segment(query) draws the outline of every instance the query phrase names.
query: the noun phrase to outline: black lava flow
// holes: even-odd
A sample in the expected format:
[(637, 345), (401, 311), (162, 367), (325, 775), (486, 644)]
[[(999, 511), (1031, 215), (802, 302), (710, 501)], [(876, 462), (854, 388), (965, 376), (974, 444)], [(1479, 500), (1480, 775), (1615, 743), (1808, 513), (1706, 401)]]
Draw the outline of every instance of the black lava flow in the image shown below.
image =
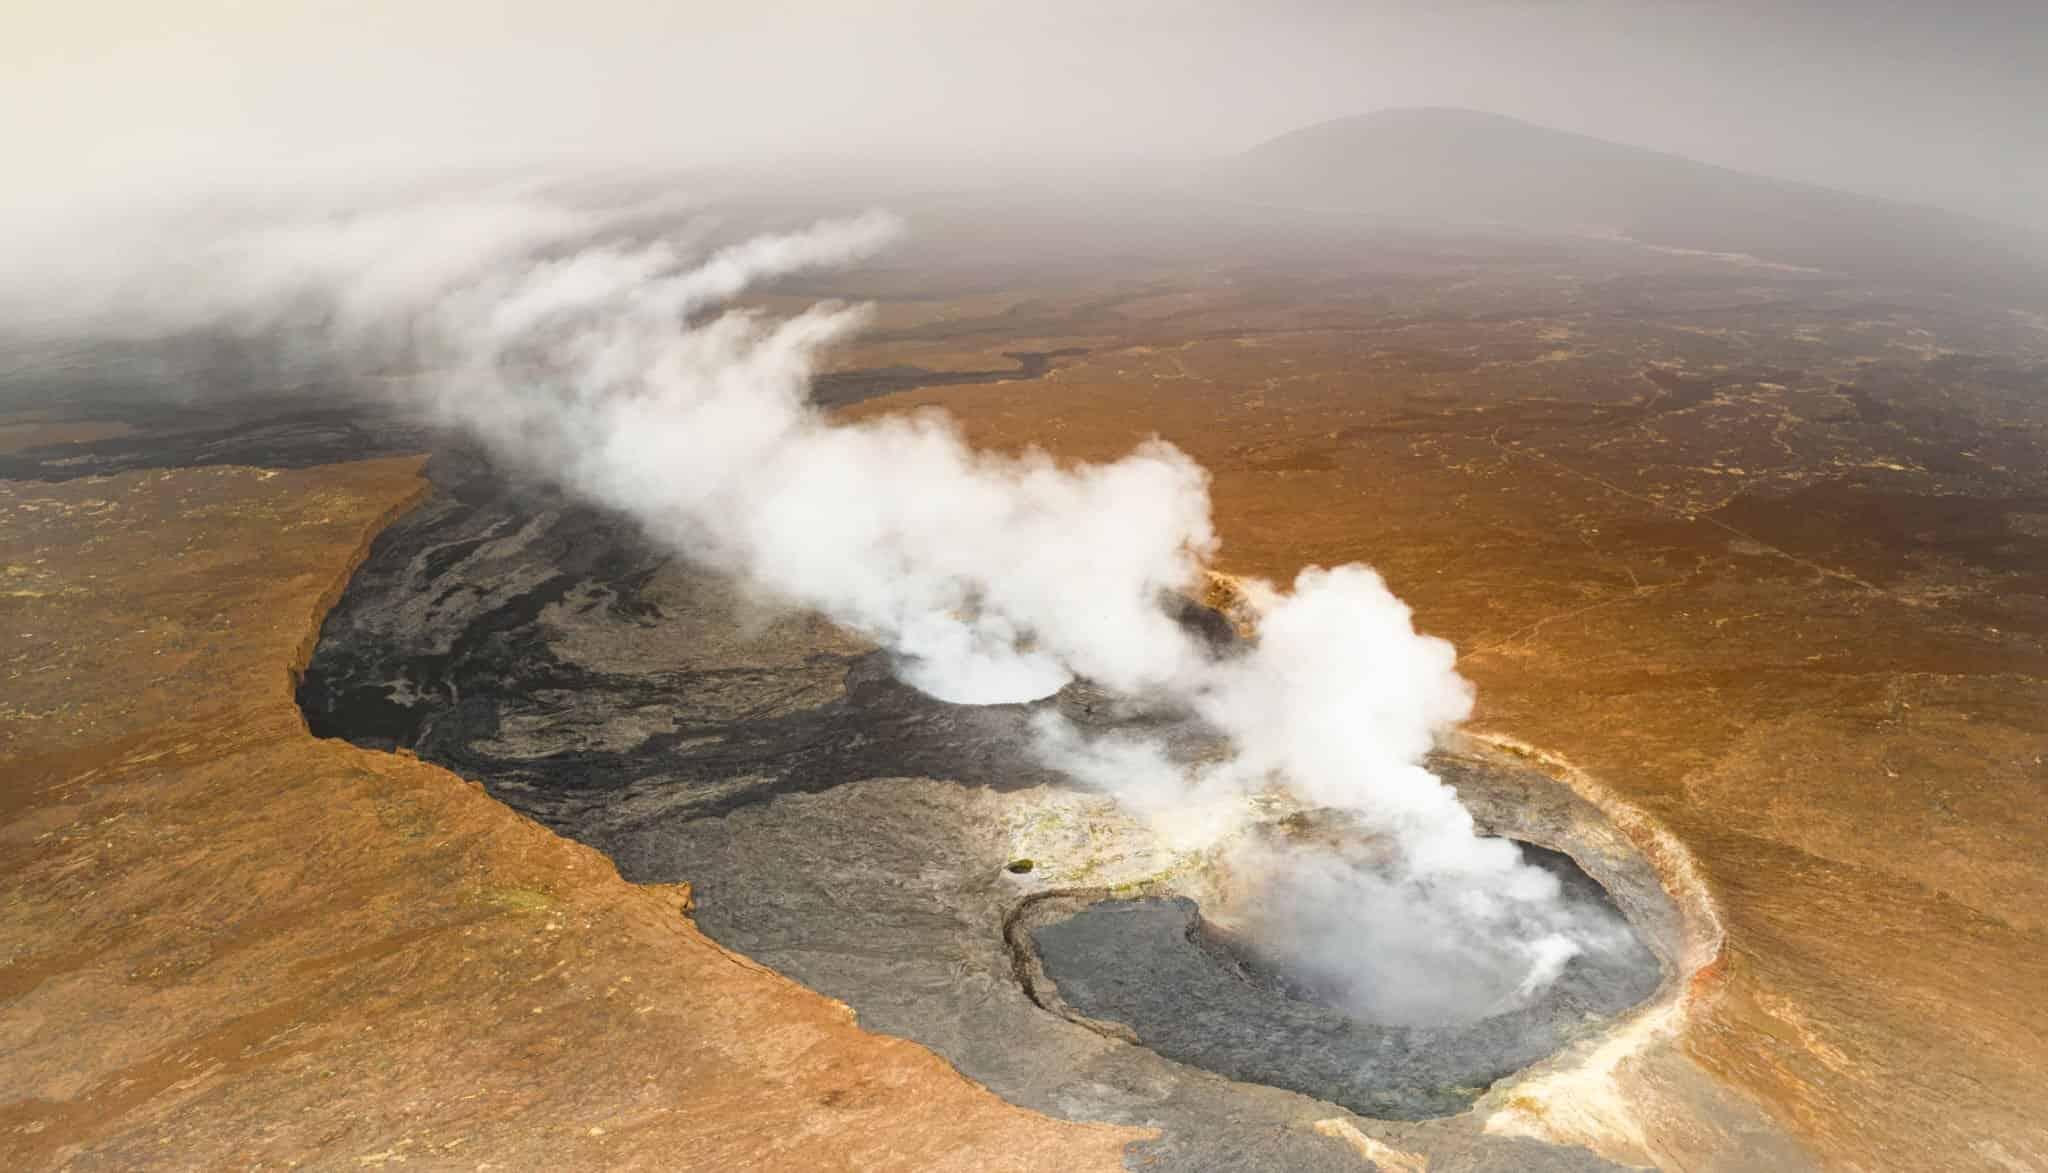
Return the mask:
[[(1020, 706), (960, 707), (933, 700), (896, 680), (884, 653), (816, 654), (798, 670), (739, 666), (692, 672), (609, 671), (560, 655), (552, 640), (562, 626), (617, 626), (655, 640), (664, 615), (643, 593), (668, 561), (625, 522), (536, 489), (510, 489), (475, 457), (442, 453), (429, 463), (435, 496), (380, 535), (327, 620), (297, 695), (314, 734), (386, 749), (402, 747), (483, 783), (503, 801), (573, 837), (585, 838), (585, 817), (618, 792), (654, 781), (670, 794), (664, 818), (712, 816), (783, 793), (818, 790), (861, 777), (930, 776), (1015, 788), (1050, 780), (1043, 770), (1019, 768), (1024, 711)], [(579, 735), (613, 714), (661, 710), (674, 724), (622, 748), (591, 748)], [(824, 704), (758, 716), (748, 712), (747, 698), (774, 701), (821, 667), (844, 678), (844, 694)]]

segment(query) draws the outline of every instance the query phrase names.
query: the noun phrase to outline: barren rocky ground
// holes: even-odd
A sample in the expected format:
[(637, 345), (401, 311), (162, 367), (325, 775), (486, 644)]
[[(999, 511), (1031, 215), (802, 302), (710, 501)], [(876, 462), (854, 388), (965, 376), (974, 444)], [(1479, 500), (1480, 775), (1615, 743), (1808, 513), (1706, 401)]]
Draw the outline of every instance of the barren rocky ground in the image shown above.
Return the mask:
[(7, 434), (4, 750), (13, 766), (0, 845), (10, 877), (0, 1009), (1, 1135), (14, 1164), (561, 1164), (1284, 1167), (2048, 1168), (2042, 848), (2048, 845), (2048, 328), (2027, 314), (1718, 258), (1358, 240), (1105, 264), (975, 253), (780, 292), (883, 296), (875, 330), (841, 359), (854, 415), (944, 405), (982, 442), (1096, 458), (1157, 431), (1211, 468), (1227, 571), (1286, 578), (1305, 563), (1368, 560), (1460, 654), (1481, 698), (1472, 738), (1441, 757), (1484, 824), (1569, 854), (1625, 907), (1662, 966), (1655, 995), (1433, 1119), (1398, 1121), (1199, 1071), (1074, 1021), (1018, 983), (1002, 919), (1029, 894), (1156, 877), (1106, 812), (1015, 766), (1001, 712), (962, 717), (908, 694), (853, 640), (801, 615), (738, 615), (710, 584), (565, 504), (472, 475), (445, 449), (429, 488), (410, 459), (317, 464), (360, 450), (410, 451), (423, 437), (333, 420), (144, 440), (134, 433)]

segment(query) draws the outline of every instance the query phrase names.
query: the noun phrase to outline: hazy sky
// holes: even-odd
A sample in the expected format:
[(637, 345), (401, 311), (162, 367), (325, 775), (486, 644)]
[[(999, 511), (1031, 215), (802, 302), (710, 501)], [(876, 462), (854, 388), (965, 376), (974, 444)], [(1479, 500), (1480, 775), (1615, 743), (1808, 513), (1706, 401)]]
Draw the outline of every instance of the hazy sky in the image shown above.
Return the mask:
[(803, 0), (702, 3), (678, 0), (0, 0), (0, 120), (15, 201), (67, 202), (82, 194), (264, 179), (292, 167), (432, 166), (572, 153), (684, 163), (825, 153), (841, 156), (1184, 156), (1235, 150), (1308, 122), (1392, 105), (1465, 105), (1752, 170), (1937, 203), (2048, 226), (2048, 3), (1952, 3), (1557, 0), (1411, 2), (1083, 0)]

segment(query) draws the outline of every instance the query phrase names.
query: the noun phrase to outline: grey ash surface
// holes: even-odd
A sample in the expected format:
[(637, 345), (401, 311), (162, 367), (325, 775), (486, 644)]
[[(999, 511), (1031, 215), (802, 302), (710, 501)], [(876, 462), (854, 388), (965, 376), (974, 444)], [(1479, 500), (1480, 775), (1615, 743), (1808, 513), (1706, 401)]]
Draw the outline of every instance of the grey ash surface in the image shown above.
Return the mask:
[(420, 452), (433, 442), (429, 430), (389, 414), (356, 407), (281, 410), (274, 403), (244, 415), (230, 410), (177, 411), (144, 405), (102, 409), (79, 416), (141, 423), (152, 430), (80, 443), (52, 444), (0, 455), (0, 479), (60, 481), (147, 469), (241, 465), (275, 468), (304, 468), (322, 464)]
[[(275, 468), (298, 468), (381, 456), (413, 454), (442, 446), (450, 440), (400, 410), (408, 396), (379, 388), (377, 379), (338, 379), (301, 385), (285, 395), (256, 393), (254, 387), (292, 384), (287, 371), (191, 363), (188, 353), (115, 354), (103, 345), (73, 361), (86, 368), (131, 366), (141, 370), (128, 378), (79, 387), (56, 375), (42, 381), (0, 370), (0, 402), (10, 393), (58, 402), (57, 415), (66, 419), (126, 422), (138, 426), (138, 434), (38, 446), (0, 454), (0, 479), (60, 481), (146, 469), (242, 465)], [(1005, 352), (1015, 368), (971, 371), (935, 371), (912, 365), (829, 372), (812, 379), (811, 400), (824, 409), (925, 386), (1027, 381), (1043, 377), (1062, 359), (1088, 353), (1084, 348)]]
[[(1047, 1011), (1023, 988), (1005, 931), (1006, 917), (1044, 884), (1045, 869), (1012, 875), (1010, 826), (1060, 785), (1025, 752), (1026, 706), (962, 707), (939, 703), (896, 682), (886, 657), (815, 617), (758, 611), (717, 580), (672, 562), (620, 520), (505, 481), (474, 456), (444, 451), (428, 465), (437, 491), (379, 537), (326, 622), (298, 694), (314, 732), (378, 748), (406, 747), (481, 783), (503, 801), (564, 834), (606, 851), (633, 880), (693, 882), (700, 926), (717, 940), (856, 1008), (865, 1027), (923, 1042), (1007, 1100), (1061, 1116), (1155, 1126), (1162, 1136), (1130, 1150), (1133, 1167), (1189, 1169), (1360, 1169), (1358, 1154), (1310, 1126), (1354, 1107), (1414, 1117), (1463, 1108), (1477, 1085), (1508, 1069), (1500, 1060), (1457, 1067), (1455, 1095), (1404, 1088), (1373, 1094), (1321, 1082), (1350, 1046), (1383, 1046), (1371, 1031), (1345, 1034), (1292, 1077), (1210, 1063), (1253, 1084), (1191, 1066)], [(1470, 1117), (1454, 1117), (1433, 1147), (1441, 1168), (1604, 1168), (1588, 1153), (1484, 1135)], [(1274, 1021), (1273, 999), (1254, 989), (1247, 1024)], [(1094, 721), (1077, 689), (1045, 702)], [(1153, 980), (1182, 981), (1185, 975), (1156, 967)]]

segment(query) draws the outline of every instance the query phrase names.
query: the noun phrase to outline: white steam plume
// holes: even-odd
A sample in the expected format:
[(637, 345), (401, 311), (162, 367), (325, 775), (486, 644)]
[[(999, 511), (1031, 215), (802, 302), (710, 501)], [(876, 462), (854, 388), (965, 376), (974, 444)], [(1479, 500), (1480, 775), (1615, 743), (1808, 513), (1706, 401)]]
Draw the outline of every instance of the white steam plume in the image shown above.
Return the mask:
[(1012, 459), (973, 451), (939, 413), (834, 426), (807, 401), (814, 354), (861, 322), (861, 311), (827, 304), (778, 322), (738, 311), (682, 326), (754, 282), (808, 266), (838, 263), (880, 245), (897, 230), (894, 220), (874, 214), (786, 235), (755, 238), (690, 264), (666, 242), (630, 249), (594, 249), (481, 280), (444, 299), (431, 334), (447, 345), (435, 406), (503, 453), (637, 519), (654, 538), (784, 600), (812, 608), (879, 641), (901, 657), (906, 680), (941, 699), (977, 703), (1043, 697), (1079, 673), (1124, 692), (1162, 687), (1199, 667), (1192, 647), (1158, 605), (1159, 594), (1191, 582), (1212, 543), (1202, 471), (1171, 446), (1155, 443), (1114, 464), (1062, 470), (1040, 453)]
[[(1261, 948), (1380, 1020), (1423, 1023), (1478, 1017), (1530, 997), (1581, 947), (1598, 947), (1616, 925), (1589, 922), (1559, 899), (1559, 883), (1504, 841), (1481, 837), (1451, 790), (1419, 764), (1438, 737), (1468, 714), (1472, 698), (1447, 643), (1415, 632), (1408, 609), (1364, 566), (1304, 570), (1288, 591), (1255, 585), (1258, 638), (1239, 654), (1218, 654), (1161, 606), (1168, 591), (1193, 592), (1215, 550), (1205, 472), (1175, 447), (1153, 439), (1114, 463), (1061, 466), (1041, 452), (1012, 457), (973, 450), (940, 412), (837, 423), (807, 400), (817, 353), (861, 323), (861, 310), (827, 303), (785, 319), (721, 307), (752, 284), (809, 267), (839, 265), (882, 246), (899, 226), (877, 213), (699, 253), (690, 238), (569, 246), (605, 225), (603, 216), (528, 208), (513, 200), (452, 241), (433, 234), (452, 222), (445, 208), (279, 229), (236, 245), (254, 255), (218, 297), (247, 314), (272, 290), (310, 283), (325, 290), (344, 341), (400, 330), (433, 377), (408, 382), (440, 418), (481, 438), (498, 454), (634, 519), (657, 541), (779, 600), (816, 610), (889, 648), (905, 681), (944, 701), (988, 703), (1039, 699), (1079, 676), (1135, 704), (1190, 711), (1228, 739), (1220, 761), (1176, 762), (1162, 743), (1131, 735), (1088, 736), (1051, 710), (1036, 718), (1040, 753), (1076, 779), (1116, 795), (1192, 847), (1221, 845), (1225, 865), (1246, 879), (1247, 926)], [(1276, 789), (1350, 815), (1368, 847), (1348, 853), (1225, 835), (1244, 821), (1247, 797)]]

